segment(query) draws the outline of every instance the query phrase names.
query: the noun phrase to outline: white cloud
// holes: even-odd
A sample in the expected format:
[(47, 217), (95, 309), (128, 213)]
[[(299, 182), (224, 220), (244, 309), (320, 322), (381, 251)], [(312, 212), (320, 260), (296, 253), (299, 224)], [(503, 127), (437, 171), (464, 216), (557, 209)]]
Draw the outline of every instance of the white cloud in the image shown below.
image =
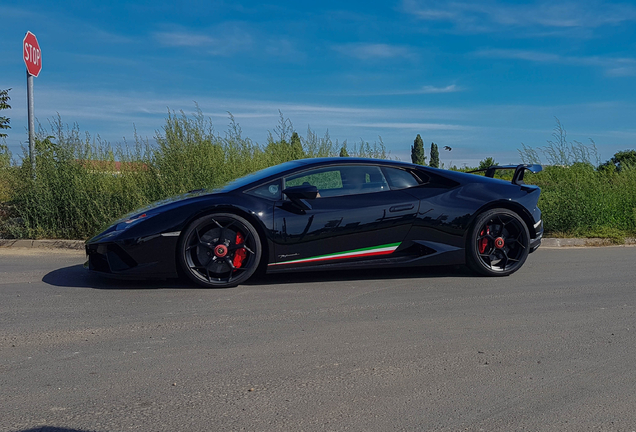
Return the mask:
[(287, 38), (275, 38), (254, 34), (252, 30), (245, 29), (242, 25), (227, 23), (204, 31), (196, 32), (180, 29), (156, 32), (151, 35), (161, 46), (172, 48), (196, 49), (199, 51), (210, 55), (227, 56), (246, 51), (257, 51), (270, 57), (275, 57), (293, 60), (301, 60), (306, 57), (305, 53), (297, 48), (295, 42)]
[(453, 124), (427, 123), (410, 122), (377, 122), (373, 123), (354, 123), (350, 126), (372, 128), (395, 129), (410, 129), (424, 132), (428, 131), (451, 130), (464, 130), (473, 129), (472, 127)]
[(191, 47), (195, 47), (211, 45), (217, 42), (217, 40), (207, 35), (185, 32), (174, 31), (172, 32), (158, 32), (154, 34), (156, 40), (162, 45), (170, 47), (178, 47), (182, 46)]
[(635, 5), (593, 1), (589, 2), (573, 1), (540, 1), (527, 4), (506, 4), (496, 1), (468, 1), (418, 0), (404, 0), (402, 10), (418, 19), (431, 22), (443, 22), (451, 24), (454, 31), (462, 33), (484, 33), (507, 32), (512, 29), (516, 30), (515, 36), (531, 36), (535, 30), (552, 30), (543, 35), (579, 36), (588, 34), (590, 30), (605, 26), (612, 26), (636, 21), (636, 9)]
[(336, 94), (338, 95), (363, 97), (368, 96), (394, 96), (409, 95), (432, 94), (439, 94), (460, 92), (466, 89), (455, 84), (451, 84), (443, 87), (428, 85), (406, 90), (400, 90), (372, 91), (364, 93), (365, 92), (355, 93), (344, 93), (340, 92)]
[(612, 77), (621, 77), (636, 76), (636, 67), (634, 66), (624, 66), (620, 67), (610, 68), (606, 70), (606, 75)]
[(552, 63), (576, 66), (584, 66), (602, 68), (607, 76), (616, 77), (632, 76), (636, 75), (636, 59), (632, 58), (626, 58), (602, 56), (565, 56), (556, 54), (527, 50), (501, 49), (485, 49), (474, 52), (475, 56), (488, 58), (517, 59), (540, 63)]
[(564, 58), (559, 55), (534, 51), (526, 50), (504, 49), (483, 49), (475, 52), (474, 54), (479, 57), (512, 59), (518, 59), (536, 62), (562, 62)]
[(428, 85), (423, 87), (415, 93), (425, 94), (448, 93), (458, 92), (464, 89), (454, 84), (444, 87), (437, 87)]
[(342, 44), (333, 46), (333, 49), (342, 54), (348, 57), (353, 57), (362, 60), (370, 60), (396, 58), (411, 58), (415, 56), (408, 47), (403, 46), (378, 43), (350, 43), (348, 44)]
[(111, 32), (102, 29), (91, 25), (87, 24), (88, 32), (90, 37), (103, 43), (112, 44), (125, 44), (132, 43), (136, 40), (134, 38)]
[(243, 29), (241, 25), (235, 25), (231, 23), (226, 23), (202, 32), (194, 32), (178, 28), (174, 30), (162, 31), (153, 33), (154, 39), (161, 45), (167, 47), (197, 49), (199, 53), (206, 53), (210, 55), (226, 56), (250, 49), (254, 46), (253, 38), (250, 32)]
[(287, 38), (267, 39), (264, 44), (263, 51), (269, 56), (299, 61), (306, 59), (306, 54), (297, 47), (295, 42)]

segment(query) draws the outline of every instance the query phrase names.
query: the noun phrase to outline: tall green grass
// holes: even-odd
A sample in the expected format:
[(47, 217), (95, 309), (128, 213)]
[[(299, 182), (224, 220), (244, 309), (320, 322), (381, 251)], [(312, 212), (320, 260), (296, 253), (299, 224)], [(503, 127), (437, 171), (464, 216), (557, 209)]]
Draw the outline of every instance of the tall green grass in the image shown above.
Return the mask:
[(547, 233), (580, 236), (619, 237), (636, 234), (636, 169), (631, 167), (625, 169), (620, 172), (610, 171), (598, 171), (588, 164), (579, 163), (568, 167), (554, 166), (544, 167), (544, 171), (533, 175), (526, 175), (526, 182), (538, 185), (542, 190), (539, 206), (543, 214), (544, 225)]
[[(82, 133), (77, 125), (68, 126), (58, 117), (45, 126), (40, 125), (36, 139), (36, 173), (32, 172), (26, 150), (19, 163), (9, 164), (6, 149), (0, 148), (0, 230), (0, 236), (28, 238), (88, 238), (120, 216), (148, 203), (170, 196), (201, 188), (213, 188), (249, 173), (287, 161), (307, 157), (337, 156), (341, 148), (340, 144), (331, 140), (327, 132), (322, 138), (309, 128), (305, 138), (294, 132), (290, 121), (282, 117), (265, 145), (260, 145), (243, 136), (242, 130), (230, 113), (228, 129), (222, 135), (216, 132), (210, 120), (205, 118), (198, 108), (193, 115), (170, 112), (161, 130), (157, 132), (154, 145), (136, 135), (133, 144), (112, 145), (87, 133)], [(373, 145), (363, 142), (353, 148), (352, 156), (387, 158), (384, 145), (381, 141)]]

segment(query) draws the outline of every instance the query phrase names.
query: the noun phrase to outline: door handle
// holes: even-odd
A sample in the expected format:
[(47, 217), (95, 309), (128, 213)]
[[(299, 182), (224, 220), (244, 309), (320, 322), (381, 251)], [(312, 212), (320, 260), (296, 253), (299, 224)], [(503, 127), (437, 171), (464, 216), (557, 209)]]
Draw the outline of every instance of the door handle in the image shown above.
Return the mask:
[(396, 212), (410, 210), (414, 208), (414, 205), (412, 204), (403, 204), (405, 205), (401, 205), (390, 207), (390, 212)]

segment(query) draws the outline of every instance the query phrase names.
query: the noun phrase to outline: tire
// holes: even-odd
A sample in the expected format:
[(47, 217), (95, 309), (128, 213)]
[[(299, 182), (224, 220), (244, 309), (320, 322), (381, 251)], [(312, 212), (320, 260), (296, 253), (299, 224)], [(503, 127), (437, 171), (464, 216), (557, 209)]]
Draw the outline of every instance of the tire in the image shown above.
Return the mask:
[(192, 280), (201, 286), (208, 288), (224, 288), (236, 286), (248, 280), (258, 268), (262, 253), (262, 245), (257, 231), (247, 220), (235, 214), (229, 213), (215, 213), (198, 218), (189, 225), (183, 233), (179, 241), (177, 253), (181, 270)]
[(528, 228), (522, 218), (516, 213), (510, 210), (502, 208), (496, 208), (484, 212), (478, 216), (470, 231), (467, 241), (466, 259), (468, 267), (479, 274), (489, 276), (507, 276), (518, 270), (524, 263), (529, 253), (529, 245), (530, 237)]

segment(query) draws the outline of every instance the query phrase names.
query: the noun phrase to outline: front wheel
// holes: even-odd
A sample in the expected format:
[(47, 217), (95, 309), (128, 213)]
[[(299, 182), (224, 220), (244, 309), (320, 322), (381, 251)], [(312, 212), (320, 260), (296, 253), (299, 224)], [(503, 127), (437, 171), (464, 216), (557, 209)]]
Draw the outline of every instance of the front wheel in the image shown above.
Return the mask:
[(178, 247), (178, 255), (181, 267), (188, 277), (201, 286), (213, 288), (223, 288), (235, 286), (246, 281), (257, 270), (261, 257), (262, 249), (258, 232), (248, 221), (237, 215), (229, 213), (217, 213), (204, 216), (192, 222), (181, 236)]
[(508, 209), (499, 208), (489, 210), (478, 216), (470, 231), (467, 243), (467, 265), (474, 271), (487, 276), (507, 276), (521, 268), (529, 253), (529, 232), (525, 223), (518, 214)]

